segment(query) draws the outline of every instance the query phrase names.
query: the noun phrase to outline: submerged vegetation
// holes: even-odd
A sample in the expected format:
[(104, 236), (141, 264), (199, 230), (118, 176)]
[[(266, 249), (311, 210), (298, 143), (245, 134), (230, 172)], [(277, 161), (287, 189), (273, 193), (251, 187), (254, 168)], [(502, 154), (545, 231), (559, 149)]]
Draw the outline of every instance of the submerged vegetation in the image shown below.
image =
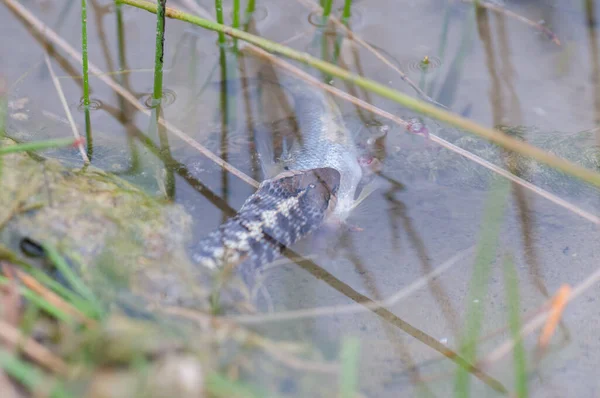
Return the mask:
[[(167, 1), (114, 0), (120, 62), (106, 75), (88, 59), (88, 7), (96, 1), (81, 0), (81, 54), (15, 0), (2, 0), (7, 7), (45, 40), (82, 64), (81, 76), (75, 78), (82, 93), (85, 138), (38, 139), (33, 132), (13, 129), (10, 120), (28, 121), (27, 114), (8, 109), (12, 89), (0, 78), (0, 269), (0, 392), (7, 397), (35, 396), (108, 398), (117, 397), (364, 397), (408, 391), (398, 380), (409, 379), (420, 396), (435, 396), (440, 386), (426, 382), (418, 370), (430, 362), (442, 372), (454, 374), (454, 397), (467, 397), (484, 390), (502, 396), (528, 397), (531, 370), (542, 358), (566, 303), (576, 295), (570, 291), (548, 303), (532, 321), (523, 320), (515, 254), (502, 250), (501, 236), (511, 188), (517, 193), (524, 187), (597, 224), (599, 220), (555, 195), (593, 197), (600, 186), (600, 152), (592, 130), (574, 134), (541, 133), (534, 128), (502, 126), (500, 116), (493, 130), (450, 111), (438, 98), (454, 90), (433, 73), (445, 54), (419, 57), (417, 72), (421, 78), (417, 86), (382, 53), (352, 32), (353, 1), (308, 3), (322, 17), (312, 43), (320, 45), (321, 59), (259, 36), (254, 30), (257, 2), (232, 0), (230, 8), (220, 0), (214, 2), (215, 23), (194, 0), (178, 2), (201, 17), (170, 7)], [(176, 183), (184, 182), (221, 210), (223, 219), (235, 213), (228, 202), (229, 172), (255, 188), (259, 179), (258, 141), (268, 135), (283, 158), (289, 141), (297, 139), (298, 129), (294, 117), (269, 123), (249, 118), (244, 124), (234, 118), (240, 102), (248, 110), (255, 106), (246, 72), (249, 57), (261, 57), (301, 77), (313, 89), (323, 89), (357, 104), (358, 116), (344, 117), (367, 156), (361, 161), (384, 163), (373, 172), (394, 186), (385, 195), (393, 203), (393, 193), (412, 180), (425, 179), (443, 185), (487, 187), (493, 176), (477, 241), (461, 330), (455, 330), (456, 348), (397, 317), (391, 309), (412, 286), (383, 301), (375, 289), (365, 295), (297, 253), (286, 251), (286, 257), (357, 303), (305, 311), (308, 318), (328, 314), (369, 312), (383, 323), (388, 339), (400, 328), (438, 356), (421, 365), (395, 347), (391, 355), (401, 357), (407, 369), (383, 368), (379, 377), (389, 383), (368, 388), (362, 382), (364, 348), (373, 343), (341, 328), (333, 349), (315, 344), (301, 326), (278, 334), (268, 327), (287, 307), (275, 302), (262, 284), (252, 289), (237, 279), (226, 285), (189, 261), (188, 250), (196, 233), (191, 213), (178, 201)], [(169, 19), (217, 32), (218, 62), (204, 54), (193, 63), (218, 63), (220, 74), (219, 131), (210, 136), (211, 126), (198, 126), (206, 138), (200, 143), (167, 123), (165, 73), (181, 66), (167, 64)], [(130, 73), (126, 68), (123, 10), (132, 7), (156, 13), (153, 79), (150, 104), (144, 108), (131, 88)], [(109, 163), (99, 142), (108, 142), (94, 128), (92, 109), (94, 86), (100, 80), (118, 93), (118, 108), (104, 107), (125, 129), (129, 166), (96, 168)], [(478, 355), (482, 345), (495, 338), (484, 335), (485, 302), (498, 256), (503, 269), (508, 342), (483, 359)], [(343, 65), (343, 41), (357, 43), (397, 72), (401, 81), (414, 90), (416, 99)], [(488, 2), (476, 0), (466, 6), (484, 38), (488, 12), (504, 13), (540, 32), (557, 45), (561, 42), (548, 28)], [(202, 182), (177, 157), (188, 155), (192, 147), (206, 157), (197, 169), (219, 171), (221, 195), (213, 193), (214, 174), (204, 173), (208, 181)], [(422, 117), (406, 121), (357, 98), (358, 93), (378, 95)], [(497, 378), (487, 365), (513, 350), (511, 378)], [(545, 313), (552, 313), (534, 357), (522, 339), (545, 322)], [(382, 147), (374, 160), (366, 149), (376, 148), (382, 139), (398, 133), (398, 127), (408, 133), (392, 151)], [(238, 153), (248, 150), (252, 177), (238, 168)], [(133, 109), (151, 116), (146, 131), (136, 128)], [(191, 97), (187, 116), (203, 112), (199, 94)], [(306, 70), (322, 72), (321, 81), (272, 54), (299, 62)], [(48, 58), (65, 56), (48, 51), (47, 64), (60, 97), (65, 97)], [(418, 241), (400, 201), (403, 225), (413, 243)], [(414, 284), (434, 284), (442, 265)], [(261, 294), (270, 312), (263, 315), (255, 306)], [(77, 128), (63, 100), (73, 134), (78, 137)], [(498, 175), (498, 168), (511, 175), (512, 185)], [(466, 36), (454, 65), (461, 65)], [(439, 82), (441, 94), (433, 99), (433, 83)], [(337, 82), (347, 84), (349, 95), (335, 87)], [(186, 145), (174, 144), (168, 134), (178, 136)], [(333, 49), (329, 48), (328, 33), (333, 29)], [(422, 261), (428, 263), (427, 252), (419, 248)], [(573, 291), (580, 295), (590, 282)], [(458, 255), (448, 266), (463, 259)]]

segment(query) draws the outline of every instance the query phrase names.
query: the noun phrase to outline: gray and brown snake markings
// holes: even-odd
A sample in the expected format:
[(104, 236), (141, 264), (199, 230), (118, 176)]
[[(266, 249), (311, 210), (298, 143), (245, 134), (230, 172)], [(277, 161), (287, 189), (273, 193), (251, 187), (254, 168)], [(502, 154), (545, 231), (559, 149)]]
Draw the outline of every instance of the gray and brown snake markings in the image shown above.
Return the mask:
[(233, 266), (243, 263), (252, 270), (274, 260), (283, 250), (318, 228), (335, 206), (340, 180), (340, 173), (332, 168), (318, 168), (304, 171), (286, 171), (271, 179), (263, 181), (256, 192), (246, 200), (239, 212), (199, 242), (199, 250), (194, 256), (194, 261), (211, 269), (222, 268), (228, 265)]

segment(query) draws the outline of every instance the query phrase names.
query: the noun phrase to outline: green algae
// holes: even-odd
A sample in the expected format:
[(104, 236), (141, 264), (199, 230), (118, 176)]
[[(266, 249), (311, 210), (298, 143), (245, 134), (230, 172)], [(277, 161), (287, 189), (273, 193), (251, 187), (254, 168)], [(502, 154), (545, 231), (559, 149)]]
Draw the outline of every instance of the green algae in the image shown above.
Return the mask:
[[(151, 294), (160, 296), (167, 302), (178, 302), (183, 294), (173, 288), (174, 282), (169, 283), (170, 287), (162, 286), (167, 292), (161, 290), (162, 281), (180, 276), (182, 289), (191, 284), (198, 271), (190, 262), (185, 251), (185, 247), (191, 234), (191, 218), (181, 206), (154, 198), (118, 177), (94, 168), (70, 169), (55, 160), (47, 159), (41, 162), (25, 154), (11, 154), (3, 157), (5, 168), (0, 180), (0, 243), (18, 253), (22, 239), (26, 238), (41, 245), (48, 245), (56, 248), (76, 265), (81, 277), (106, 296), (109, 292), (118, 293), (118, 288), (126, 289), (141, 295)], [(203, 297), (195, 302), (201, 306)], [(6, 139), (4, 145), (10, 144)], [(199, 294), (196, 288), (194, 294)]]

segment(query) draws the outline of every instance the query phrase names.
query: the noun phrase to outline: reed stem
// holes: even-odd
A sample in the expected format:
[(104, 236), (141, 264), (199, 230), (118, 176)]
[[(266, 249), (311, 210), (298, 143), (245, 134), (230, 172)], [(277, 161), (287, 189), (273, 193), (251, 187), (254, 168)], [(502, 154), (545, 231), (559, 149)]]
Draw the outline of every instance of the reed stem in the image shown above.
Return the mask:
[[(224, 26), (223, 8), (222, 4), (222, 0), (215, 0), (215, 7), (217, 23)], [(225, 43), (225, 35), (223, 31), (217, 31), (218, 33), (218, 38), (219, 44), (223, 47)]]
[(233, 10), (232, 23), (232, 27), (238, 29), (240, 26), (240, 0), (233, 0)]
[(246, 5), (244, 24), (243, 30), (248, 32), (249, 24), (250, 23), (253, 13), (255, 12), (256, 6), (255, 0), (248, 0), (247, 7)]
[(327, 20), (329, 16), (331, 13), (332, 8), (333, 0), (324, 0), (322, 5), (323, 7), (323, 17)]
[[(469, 288), (469, 299), (467, 305), (468, 309), (466, 316), (464, 332), (460, 346), (460, 352), (468, 363), (475, 363), (478, 345), (483, 319), (485, 305), (492, 265), (495, 258), (503, 220), (510, 190), (510, 186), (506, 180), (495, 180), (489, 193), (484, 212), (479, 241), (476, 252), (475, 261)], [(466, 368), (458, 367), (455, 381), (455, 397), (468, 398), (470, 394), (470, 373)]]
[(83, 92), (83, 100), (85, 119), (85, 125), (87, 148), (87, 156), (89, 161), (92, 161), (93, 151), (93, 143), (91, 127), (90, 106), (89, 72), (88, 71), (88, 53), (87, 30), (87, 0), (81, 0), (81, 13), (82, 57)]
[(163, 90), (163, 69), (164, 47), (165, 18), (166, 2), (168, 0), (159, 0), (157, 4), (158, 5), (157, 10), (156, 38), (155, 53), (154, 78), (153, 97), (152, 106), (156, 107), (161, 101)]
[[(600, 174), (572, 163), (519, 140), (513, 138), (495, 129), (485, 127), (475, 122), (417, 99), (369, 79), (354, 74), (341, 68), (303, 53), (254, 35), (211, 21), (173, 9), (167, 8), (166, 16), (187, 22), (240, 39), (269, 51), (309, 65), (321, 71), (340, 78), (397, 103), (411, 110), (439, 120), (452, 126), (478, 136), (506, 149), (531, 158), (565, 173), (578, 178), (597, 187), (600, 187)], [(143, 0), (116, 0), (124, 3), (156, 14), (156, 5)]]
[(342, 21), (346, 26), (351, 16), (351, 10), (352, 0), (345, 0), (342, 17)]
[(524, 398), (528, 397), (528, 388), (527, 365), (525, 349), (521, 337), (520, 339), (521, 321), (520, 319), (521, 315), (518, 277), (515, 265), (512, 256), (506, 256), (504, 260), (504, 275), (506, 295), (508, 306), (508, 315), (511, 334), (516, 343), (513, 353), (513, 367), (515, 375), (516, 398)]

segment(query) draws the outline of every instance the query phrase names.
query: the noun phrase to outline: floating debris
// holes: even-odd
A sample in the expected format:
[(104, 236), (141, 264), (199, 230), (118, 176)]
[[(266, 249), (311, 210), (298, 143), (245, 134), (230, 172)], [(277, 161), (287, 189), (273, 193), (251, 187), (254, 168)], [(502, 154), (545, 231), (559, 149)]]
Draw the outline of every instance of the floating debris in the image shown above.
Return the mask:
[(431, 72), (433, 70), (438, 68), (442, 66), (442, 61), (439, 57), (426, 55), (424, 57), (414, 60), (409, 61), (405, 63), (406, 69), (410, 70), (414, 72), (425, 73)]

